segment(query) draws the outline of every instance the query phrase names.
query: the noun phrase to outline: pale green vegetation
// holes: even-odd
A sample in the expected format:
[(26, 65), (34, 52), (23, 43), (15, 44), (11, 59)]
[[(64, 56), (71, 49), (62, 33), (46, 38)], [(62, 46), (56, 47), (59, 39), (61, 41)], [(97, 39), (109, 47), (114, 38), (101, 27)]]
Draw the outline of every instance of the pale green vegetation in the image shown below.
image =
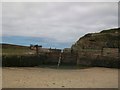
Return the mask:
[(19, 46), (15, 45), (3, 44), (2, 47), (2, 55), (27, 55), (33, 53), (35, 53), (35, 51), (29, 49), (29, 47), (25, 46)]

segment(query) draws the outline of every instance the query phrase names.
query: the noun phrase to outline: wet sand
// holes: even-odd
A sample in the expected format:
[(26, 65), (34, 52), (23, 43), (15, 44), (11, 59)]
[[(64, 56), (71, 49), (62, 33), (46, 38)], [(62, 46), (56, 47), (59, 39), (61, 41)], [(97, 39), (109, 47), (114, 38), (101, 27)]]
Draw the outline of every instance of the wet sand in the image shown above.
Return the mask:
[(42, 68), (32, 67), (34, 68), (28, 67), (22, 67), (16, 68), (10, 67), (6, 67), (2, 69), (2, 87), (5, 88), (118, 88), (118, 69), (105, 68), (93, 67), (95, 68), (77, 69), (58, 69), (46, 68)]

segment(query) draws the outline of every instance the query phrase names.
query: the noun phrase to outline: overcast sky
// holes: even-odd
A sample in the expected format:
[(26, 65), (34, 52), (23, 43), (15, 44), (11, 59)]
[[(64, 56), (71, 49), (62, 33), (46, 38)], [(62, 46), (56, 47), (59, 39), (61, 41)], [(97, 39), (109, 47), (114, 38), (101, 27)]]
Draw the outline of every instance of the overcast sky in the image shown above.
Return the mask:
[(114, 28), (118, 27), (118, 3), (112, 2), (106, 2), (108, 3), (102, 2), (75, 2), (52, 2), (26, 3), (22, 3), (18, 2), (20, 3), (3, 3), (2, 8), (2, 25), (3, 35), (2, 35), (4, 44), (5, 43), (9, 43), (25, 45), (29, 45), (30, 43), (43, 45), (43, 47), (53, 47), (60, 48), (69, 47), (76, 42), (79, 38), (85, 34), (93, 32), (98, 32), (104, 29)]

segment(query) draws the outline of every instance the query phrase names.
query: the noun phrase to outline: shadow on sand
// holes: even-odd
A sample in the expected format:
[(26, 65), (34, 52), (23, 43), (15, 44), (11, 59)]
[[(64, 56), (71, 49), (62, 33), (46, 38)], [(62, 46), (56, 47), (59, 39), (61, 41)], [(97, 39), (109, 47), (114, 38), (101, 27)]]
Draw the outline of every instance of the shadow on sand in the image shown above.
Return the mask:
[(47, 68), (54, 69), (58, 69), (62, 70), (60, 69), (64, 70), (75, 69), (87, 69), (92, 67), (89, 66), (84, 66), (80, 65), (82, 66), (78, 65), (80, 66), (70, 65), (60, 65), (59, 67), (56, 65), (42, 65), (38, 66), (35, 67), (39, 68)]

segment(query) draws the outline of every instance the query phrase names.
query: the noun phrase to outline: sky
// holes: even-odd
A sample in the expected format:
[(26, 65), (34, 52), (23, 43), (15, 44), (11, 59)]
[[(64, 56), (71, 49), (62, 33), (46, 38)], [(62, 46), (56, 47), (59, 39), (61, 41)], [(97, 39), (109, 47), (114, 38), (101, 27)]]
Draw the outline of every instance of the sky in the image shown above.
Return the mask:
[(78, 39), (88, 33), (92, 33), (99, 32), (102, 30), (119, 27), (118, 26), (118, 3), (116, 2), (25, 2), (15, 2), (4, 2), (2, 5), (2, 43), (8, 43), (22, 45), (38, 44), (44, 46), (42, 47), (60, 48), (62, 49), (71, 47)]

